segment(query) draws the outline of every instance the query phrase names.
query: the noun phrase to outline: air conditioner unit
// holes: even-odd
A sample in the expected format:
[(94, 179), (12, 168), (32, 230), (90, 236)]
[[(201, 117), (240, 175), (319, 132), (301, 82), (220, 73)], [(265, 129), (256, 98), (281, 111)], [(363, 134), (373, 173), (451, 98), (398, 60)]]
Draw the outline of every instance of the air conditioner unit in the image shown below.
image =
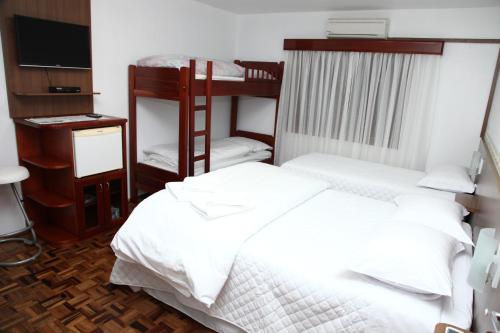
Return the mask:
[(327, 33), (327, 38), (379, 38), (386, 39), (388, 36), (389, 19), (344, 19), (332, 18), (328, 20)]

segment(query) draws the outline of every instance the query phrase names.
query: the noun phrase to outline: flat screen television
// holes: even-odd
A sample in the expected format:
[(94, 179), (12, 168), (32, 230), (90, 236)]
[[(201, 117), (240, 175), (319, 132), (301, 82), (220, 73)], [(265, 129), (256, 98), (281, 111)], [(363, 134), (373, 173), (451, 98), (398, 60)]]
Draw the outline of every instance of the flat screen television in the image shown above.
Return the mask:
[(88, 26), (79, 25), (47, 20), (24, 16), (14, 15), (15, 32), (17, 45), (18, 66), (63, 68), (90, 69), (91, 65), (90, 36), (90, 30)]

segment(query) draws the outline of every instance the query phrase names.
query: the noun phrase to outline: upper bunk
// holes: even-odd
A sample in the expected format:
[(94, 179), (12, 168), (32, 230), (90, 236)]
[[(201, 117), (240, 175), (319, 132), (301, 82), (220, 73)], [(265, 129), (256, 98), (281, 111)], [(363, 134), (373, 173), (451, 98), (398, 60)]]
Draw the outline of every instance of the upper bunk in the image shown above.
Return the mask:
[[(253, 96), (273, 98), (279, 98), (284, 67), (284, 62), (236, 61), (232, 64), (225, 62), (197, 59), (169, 61), (151, 57), (137, 63), (138, 65), (129, 65), (129, 85), (133, 88), (133, 92), (136, 97), (146, 97), (181, 101), (183, 94), (194, 96), (205, 96), (209, 94), (213, 96)], [(238, 66), (236, 74), (234, 69), (228, 69), (228, 65)], [(211, 91), (207, 92), (207, 80), (211, 81), (210, 87)]]

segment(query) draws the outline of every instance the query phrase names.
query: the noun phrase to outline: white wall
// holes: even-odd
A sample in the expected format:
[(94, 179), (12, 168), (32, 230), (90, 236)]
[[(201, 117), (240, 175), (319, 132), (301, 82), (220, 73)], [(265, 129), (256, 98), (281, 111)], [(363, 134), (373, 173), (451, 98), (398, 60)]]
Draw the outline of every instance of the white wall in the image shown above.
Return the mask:
[(494, 44), (459, 44), (451, 43), (445, 45), (441, 68), (441, 79), (439, 83), (433, 132), (431, 140), (432, 144), (429, 152), (428, 167), (441, 164), (452, 163), (468, 166), (473, 151), (479, 147), (480, 135), (492, 82), (499, 46)]
[[(283, 38), (324, 38), (327, 19), (331, 17), (346, 18), (366, 18), (377, 17), (390, 19), (390, 37), (464, 38), (500, 38), (500, 7), (493, 8), (469, 9), (404, 10), (345, 11), (242, 15), (239, 19), (237, 57), (244, 60), (286, 60), (283, 48)], [(440, 86), (443, 91), (443, 95), (436, 105), (433, 146), (431, 146), (427, 167), (446, 162), (468, 165), (470, 157), (478, 142), (480, 127), (484, 114), (493, 72), (498, 46), (484, 45), (447, 44), (442, 59), (442, 69), (440, 77)], [(261, 102), (248, 102), (241, 110), (242, 125), (246, 130), (270, 129), (262, 125), (272, 122), (274, 106), (270, 102), (263, 107)], [(448, 119), (454, 116), (451, 126)]]
[(242, 58), (246, 58), (258, 60), (284, 60), (283, 43), (283, 38), (325, 38), (327, 19), (332, 17), (343, 18), (390, 18), (390, 37), (417, 37), (440, 38), (500, 38), (500, 7), (494, 8), (464, 9), (402, 10), (341, 11), (331, 12), (315, 12), (243, 15), (239, 16), (239, 23), (237, 55)]
[[(157, 54), (188, 54), (219, 59), (233, 60), (236, 49), (236, 15), (189, 0), (177, 0), (173, 1), (155, 0), (140, 1), (134, 0), (110, 0), (104, 1), (92, 0), (93, 77), (95, 90), (103, 93), (94, 99), (95, 112), (128, 118), (128, 81), (127, 66), (134, 63), (140, 58)], [(142, 149), (153, 144), (178, 141), (178, 103), (167, 101), (148, 99), (138, 99), (138, 158), (142, 157)], [(215, 138), (227, 136), (229, 132), (229, 98), (215, 98), (213, 112), (213, 134)]]
[[(230, 60), (234, 58), (236, 47), (236, 15), (189, 0), (92, 0), (92, 38), (94, 90), (102, 93), (94, 99), (95, 112), (120, 117), (128, 118), (128, 85), (127, 66), (142, 57), (165, 53), (182, 53)], [(175, 141), (178, 133), (176, 103), (148, 99), (138, 101), (139, 123), (139, 144), (143, 146), (155, 143)], [(0, 142), (2, 143), (0, 151), (0, 166), (18, 164), (13, 121), (9, 118), (3, 63), (3, 56), (0, 52)], [(12, 230), (22, 225), (22, 221), (7, 187), (0, 187), (0, 233)], [(213, 124), (214, 137), (228, 136), (229, 131), (229, 103), (227, 98), (221, 99), (214, 99)]]

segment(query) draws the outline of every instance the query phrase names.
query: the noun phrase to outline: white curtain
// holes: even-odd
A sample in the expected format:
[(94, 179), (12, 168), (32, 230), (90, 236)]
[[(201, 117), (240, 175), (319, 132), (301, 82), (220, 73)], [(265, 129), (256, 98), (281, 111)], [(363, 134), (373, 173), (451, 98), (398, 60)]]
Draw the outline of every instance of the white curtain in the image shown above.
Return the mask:
[(281, 94), (277, 133), (277, 156), (280, 164), (292, 158), (311, 152), (331, 153), (349, 157), (415, 169), (424, 169), (427, 157), (433, 117), (434, 97), (437, 86), (440, 56), (384, 53), (334, 52), (312, 51), (290, 51), (288, 54)]

